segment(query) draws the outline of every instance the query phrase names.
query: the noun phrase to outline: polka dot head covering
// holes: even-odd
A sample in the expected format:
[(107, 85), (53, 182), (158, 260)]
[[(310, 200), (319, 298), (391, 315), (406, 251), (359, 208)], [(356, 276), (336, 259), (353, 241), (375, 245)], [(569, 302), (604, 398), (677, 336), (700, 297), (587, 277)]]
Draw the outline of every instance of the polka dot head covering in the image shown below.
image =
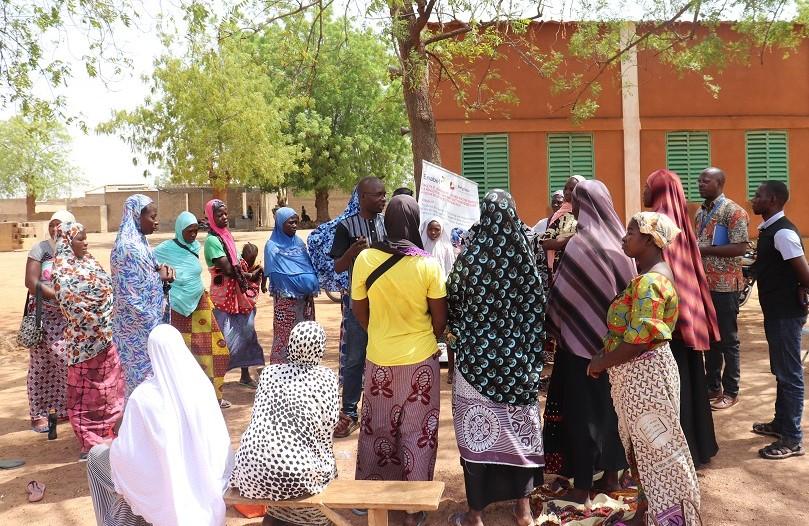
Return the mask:
[(288, 349), (288, 361), (292, 364), (304, 366), (318, 366), (325, 352), (326, 335), (322, 326), (318, 323), (314, 321), (305, 321), (295, 325), (290, 334)]
[(667, 215), (655, 212), (639, 212), (632, 217), (632, 221), (637, 223), (641, 233), (651, 235), (655, 245), (662, 249), (666, 248), (675, 238), (681, 231), (672, 220)]

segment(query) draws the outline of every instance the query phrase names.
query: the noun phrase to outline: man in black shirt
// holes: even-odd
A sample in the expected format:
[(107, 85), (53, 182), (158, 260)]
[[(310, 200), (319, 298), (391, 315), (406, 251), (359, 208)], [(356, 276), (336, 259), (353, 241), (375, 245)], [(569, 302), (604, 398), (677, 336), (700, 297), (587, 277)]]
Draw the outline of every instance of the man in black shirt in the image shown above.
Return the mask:
[(801, 332), (807, 317), (807, 289), (809, 285), (809, 270), (798, 230), (784, 215), (783, 209), (790, 195), (784, 183), (777, 181), (766, 181), (760, 185), (751, 201), (753, 212), (765, 220), (759, 227), (756, 261), (752, 268), (757, 281), (760, 302), (764, 318), (765, 333), (768, 344), (771, 369), (776, 378), (777, 387), (774, 419), (770, 422), (753, 424), (753, 433), (777, 437), (777, 441), (759, 450), (761, 456), (768, 459), (781, 459), (803, 455), (801, 423), (804, 397), (804, 385), (803, 370), (800, 358)]
[[(380, 179), (373, 177), (366, 177), (357, 184), (361, 210), (356, 214), (348, 217), (337, 226), (330, 254), (334, 261), (335, 272), (339, 273), (348, 270), (350, 283), (355, 259), (362, 250), (375, 243), (383, 241), (385, 237), (384, 221), (381, 213), (386, 205), (386, 193), (384, 185)], [(350, 289), (343, 300), (345, 349), (345, 357), (341, 357), (342, 379), (343, 379), (342, 408), (339, 421), (333, 435), (338, 438), (346, 437), (359, 427), (357, 407), (362, 391), (367, 342), (367, 333), (360, 325), (350, 308)]]

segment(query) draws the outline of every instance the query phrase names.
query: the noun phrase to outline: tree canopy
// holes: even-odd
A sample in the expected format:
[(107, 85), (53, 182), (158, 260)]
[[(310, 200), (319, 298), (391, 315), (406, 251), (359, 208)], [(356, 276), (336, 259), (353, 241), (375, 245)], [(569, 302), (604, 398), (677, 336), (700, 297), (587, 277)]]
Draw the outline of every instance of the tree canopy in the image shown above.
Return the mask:
[(148, 162), (164, 166), (173, 182), (209, 184), (220, 190), (233, 183), (270, 189), (278, 186), (296, 167), (302, 148), (293, 144), (285, 130), (294, 101), (276, 96), (277, 86), (268, 70), (255, 60), (253, 48), (241, 39), (226, 39), (217, 44), (204, 39), (192, 45), (186, 57), (181, 58), (165, 55), (158, 61), (150, 82), (150, 96), (134, 111), (117, 111), (112, 119), (98, 127), (101, 133), (118, 133), (134, 150), (143, 154)]
[[(70, 137), (63, 125), (54, 119), (32, 119), (18, 115), (4, 121), (0, 121), (0, 196), (7, 197), (26, 196), (32, 206), (35, 199), (55, 197), (66, 188), (81, 182), (76, 176), (75, 170), (70, 161)], [(29, 214), (33, 211), (29, 205)]]
[(291, 118), (290, 133), (294, 142), (304, 149), (298, 161), (298, 169), (288, 175), (287, 185), (305, 190), (327, 191), (331, 188), (350, 190), (359, 178), (373, 175), (398, 184), (409, 174), (409, 145), (401, 130), (407, 125), (399, 80), (390, 80), (388, 71), (395, 63), (395, 58), (375, 33), (356, 29), (344, 18), (332, 19), (329, 12), (324, 12), (320, 40), (315, 47), (310, 45), (311, 22), (306, 16), (298, 16), (266, 29), (257, 40), (258, 56), (269, 64), (269, 68), (278, 72), (278, 81), (284, 84), (289, 97), (301, 94)]

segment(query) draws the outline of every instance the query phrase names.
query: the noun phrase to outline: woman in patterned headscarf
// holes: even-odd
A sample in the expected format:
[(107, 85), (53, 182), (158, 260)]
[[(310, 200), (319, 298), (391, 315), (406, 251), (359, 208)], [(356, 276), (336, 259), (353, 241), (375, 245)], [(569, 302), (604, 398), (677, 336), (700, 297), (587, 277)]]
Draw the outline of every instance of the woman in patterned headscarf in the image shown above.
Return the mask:
[[(337, 475), (332, 436), (339, 414), (338, 388), (336, 376), (332, 370), (320, 364), (326, 348), (326, 335), (324, 329), (315, 321), (303, 321), (295, 326), (290, 335), (287, 355), (288, 363), (270, 365), (263, 370), (256, 395), (252, 416), (236, 453), (234, 469), (230, 481), (231, 486), (239, 489), (242, 497), (277, 500), (295, 499), (320, 493)], [(295, 509), (269, 506), (267, 512), (269, 516), (286, 524), (313, 526), (324, 526), (332, 523), (318, 508), (305, 508)], [(277, 451), (284, 451), (288, 454), (278, 456)]]
[(48, 410), (55, 409), (58, 419), (67, 419), (66, 400), (66, 379), (67, 359), (63, 335), (66, 321), (56, 302), (52, 282), (52, 271), (56, 248), (57, 230), (60, 224), (75, 221), (74, 215), (64, 210), (60, 210), (53, 214), (48, 224), (49, 238), (38, 243), (31, 248), (26, 262), (25, 283), (30, 297), (25, 310), (30, 313), (35, 311), (37, 304), (37, 291), (39, 291), (42, 311), (42, 338), (38, 345), (30, 348), (30, 358), (27, 382), (27, 390), (32, 431), (43, 433), (48, 431)]
[(597, 379), (608, 369), (612, 398), (618, 418), (620, 436), (641, 489), (637, 511), (631, 524), (649, 524), (645, 514), (651, 512), (655, 524), (681, 524), (691, 526), (698, 524), (695, 512), (699, 510), (700, 494), (696, 473), (680, 423), (680, 385), (677, 367), (670, 346), (678, 316), (678, 292), (675, 287), (673, 272), (662, 256), (681, 231), (668, 216), (654, 212), (641, 212), (632, 217), (622, 243), (623, 252), (637, 262), (638, 274), (612, 302), (606, 316), (607, 331), (604, 340), (604, 352), (590, 360), (587, 373)]
[(680, 299), (680, 312), (671, 347), (680, 374), (681, 422), (695, 465), (707, 463), (718, 451), (706, 379), (703, 353), (710, 349), (710, 342), (720, 338), (715, 310), (702, 264), (702, 260), (680, 179), (676, 174), (667, 170), (657, 170), (648, 177), (643, 194), (644, 206), (669, 217), (682, 232), (673, 242), (663, 255), (673, 274)]
[(113, 339), (112, 321), (113, 307), (113, 291), (111, 279), (100, 265), (87, 251), (86, 233), (81, 223), (62, 223), (58, 229), (58, 237), (52, 278), (57, 301), (67, 321), (64, 337), (68, 353), (67, 387), (68, 417), (81, 446), (80, 458), (84, 459), (91, 448), (110, 437), (123, 409), (124, 381), (118, 354)]
[(164, 318), (165, 305), (162, 282), (171, 282), (174, 278), (174, 270), (166, 265), (159, 265), (145, 236), (151, 234), (158, 228), (157, 207), (150, 197), (136, 193), (126, 199), (120, 226), (111, 254), (111, 271), (114, 288), (113, 336), (120, 355), (126, 380), (127, 395), (152, 372), (146, 348), (149, 333)]
[(342, 383), (343, 368), (345, 364), (346, 348), (345, 333), (346, 315), (350, 308), (350, 297), (348, 271), (336, 273), (334, 267), (334, 259), (329, 255), (334, 241), (337, 226), (349, 217), (355, 215), (359, 212), (359, 191), (355, 188), (345, 210), (338, 216), (330, 221), (321, 224), (310, 233), (306, 241), (311, 260), (317, 274), (321, 289), (332, 292), (341, 292), (341, 314), (339, 359), (340, 383)]
[(454, 364), (453, 387), (453, 413), (456, 435), (461, 456), (469, 511), (451, 516), (451, 525), (482, 525), (482, 511), (489, 503), (518, 499), (514, 517), (520, 526), (533, 524), (528, 497), (535, 487), (542, 483), (544, 464), (538, 394), (542, 364), (540, 356), (544, 341), (545, 296), (534, 252), (528, 240), (524, 226), (517, 215), (511, 195), (502, 190), (492, 190), (483, 198), (479, 223), (471, 229), (471, 237), (456, 261), (448, 280), (450, 368)]

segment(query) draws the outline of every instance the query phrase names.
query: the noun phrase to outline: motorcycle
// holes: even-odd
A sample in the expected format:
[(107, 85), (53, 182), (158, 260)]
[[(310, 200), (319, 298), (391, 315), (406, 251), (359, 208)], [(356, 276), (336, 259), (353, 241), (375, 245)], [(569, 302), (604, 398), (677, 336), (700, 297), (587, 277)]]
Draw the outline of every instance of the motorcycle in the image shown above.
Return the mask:
[(753, 287), (756, 281), (755, 277), (752, 273), (752, 266), (756, 259), (756, 248), (750, 247), (741, 258), (742, 268), (742, 272), (744, 280), (744, 284), (743, 288), (740, 292), (739, 299), (739, 307), (742, 307), (749, 299), (752, 293)]

